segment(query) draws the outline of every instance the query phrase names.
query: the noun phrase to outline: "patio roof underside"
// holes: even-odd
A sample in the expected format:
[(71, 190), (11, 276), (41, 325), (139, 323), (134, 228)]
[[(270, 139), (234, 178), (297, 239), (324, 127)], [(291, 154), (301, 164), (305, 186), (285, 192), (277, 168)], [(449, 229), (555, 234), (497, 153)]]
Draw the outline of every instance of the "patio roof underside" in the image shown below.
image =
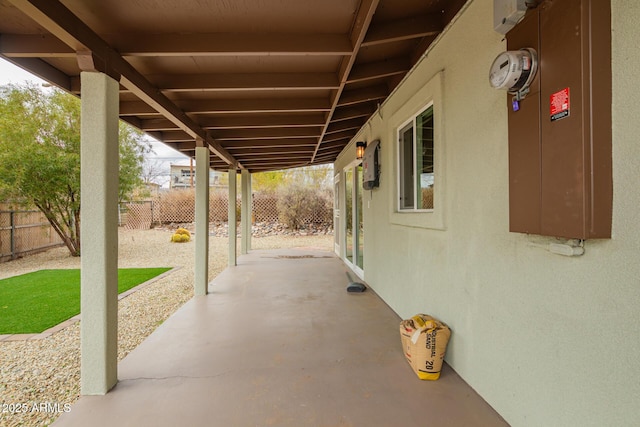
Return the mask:
[(192, 158), (198, 143), (210, 148), (212, 169), (237, 168), (257, 172), (334, 162), (338, 155), (460, 9), (466, 0), (189, 0), (174, 2), (155, 0), (0, 0), (0, 56), (65, 90), (80, 95), (80, 71), (102, 71), (120, 81), (120, 118)]

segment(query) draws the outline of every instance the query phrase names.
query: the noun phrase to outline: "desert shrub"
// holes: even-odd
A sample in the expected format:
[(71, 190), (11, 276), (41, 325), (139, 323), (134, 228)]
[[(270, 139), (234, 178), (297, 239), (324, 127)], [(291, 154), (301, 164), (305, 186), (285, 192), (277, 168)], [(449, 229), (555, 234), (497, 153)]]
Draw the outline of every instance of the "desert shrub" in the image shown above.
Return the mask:
[(186, 223), (195, 221), (195, 192), (191, 189), (175, 190), (162, 194), (156, 204), (156, 208), (159, 222), (164, 223)]
[(185, 235), (189, 237), (191, 236), (190, 232), (187, 229), (183, 228), (178, 228), (175, 233), (176, 234)]
[(171, 242), (179, 243), (188, 242), (190, 241), (190, 237), (191, 235), (189, 231), (187, 229), (183, 228), (178, 228), (172, 236), (171, 238)]
[[(252, 212), (253, 220), (257, 222), (272, 222), (279, 221), (290, 229), (298, 229), (304, 225), (310, 223), (326, 225), (332, 224), (333, 195), (330, 189), (318, 189), (309, 185), (291, 184), (280, 188), (277, 194), (269, 193), (264, 194), (258, 193), (253, 194)], [(195, 195), (193, 189), (177, 190), (162, 194), (154, 203), (153, 212), (154, 221), (161, 223), (190, 223), (195, 221)], [(228, 193), (224, 190), (214, 190), (210, 192), (209, 207), (209, 221), (214, 222), (226, 222), (228, 218)], [(239, 222), (241, 216), (241, 200), (236, 199), (236, 217)]]
[(171, 238), (171, 242), (178, 243), (188, 242), (190, 241), (190, 237), (187, 235), (183, 234), (179, 234), (175, 233), (177, 234), (173, 234)]
[(300, 185), (294, 184), (281, 189), (278, 194), (278, 213), (279, 221), (287, 227), (296, 230), (300, 229), (305, 223), (314, 222), (319, 222), (314, 219), (314, 213), (326, 210), (326, 201), (321, 191)]

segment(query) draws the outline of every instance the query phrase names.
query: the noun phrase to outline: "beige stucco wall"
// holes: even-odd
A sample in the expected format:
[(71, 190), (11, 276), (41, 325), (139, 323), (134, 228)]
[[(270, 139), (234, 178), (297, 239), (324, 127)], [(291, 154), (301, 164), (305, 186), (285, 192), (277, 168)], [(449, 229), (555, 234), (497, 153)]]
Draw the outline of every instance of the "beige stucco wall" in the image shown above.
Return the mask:
[[(355, 139), (382, 140), (382, 166), (381, 187), (364, 193), (365, 260), (363, 273), (368, 284), (403, 318), (422, 311), (437, 316), (454, 330), (446, 360), (513, 426), (637, 426), (640, 391), (640, 207), (640, 102), (640, 52), (636, 46), (640, 37), (640, 1), (612, 0), (613, 58), (613, 153), (614, 180), (613, 239), (586, 241), (584, 256), (572, 258), (552, 254), (539, 246), (553, 239), (508, 232), (508, 155), (506, 93), (489, 88), (488, 69), (495, 56), (506, 47), (502, 36), (492, 31), (492, 0), (473, 0)], [(408, 119), (415, 111), (415, 97), (441, 72), (441, 117), (438, 190), (442, 192), (441, 226), (428, 229), (430, 219), (404, 220), (395, 213), (395, 120)], [(338, 171), (354, 159), (354, 147), (347, 147), (335, 165)]]

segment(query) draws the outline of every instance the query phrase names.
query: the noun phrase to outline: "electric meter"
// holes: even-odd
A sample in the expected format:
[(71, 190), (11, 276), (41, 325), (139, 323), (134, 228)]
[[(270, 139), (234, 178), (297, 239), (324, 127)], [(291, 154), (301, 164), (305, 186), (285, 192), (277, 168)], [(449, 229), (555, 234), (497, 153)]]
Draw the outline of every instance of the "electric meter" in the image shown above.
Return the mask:
[(490, 69), (489, 79), (491, 86), (497, 89), (505, 89), (511, 94), (517, 94), (523, 96), (528, 92), (528, 89), (535, 76), (537, 69), (537, 55), (534, 49), (529, 48), (526, 48), (515, 51), (506, 51), (497, 56)]

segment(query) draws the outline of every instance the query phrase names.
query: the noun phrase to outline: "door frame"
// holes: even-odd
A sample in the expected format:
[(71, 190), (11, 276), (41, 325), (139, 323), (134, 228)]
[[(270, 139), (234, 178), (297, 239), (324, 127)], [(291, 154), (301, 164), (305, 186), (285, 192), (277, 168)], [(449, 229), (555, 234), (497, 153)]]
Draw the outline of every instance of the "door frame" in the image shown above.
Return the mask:
[[(357, 228), (358, 223), (357, 198), (358, 191), (362, 192), (362, 188), (358, 188), (358, 180), (357, 167), (362, 165), (362, 159), (356, 159), (344, 167), (340, 172), (341, 176), (340, 181), (344, 181), (343, 185), (338, 184), (342, 194), (340, 198), (341, 205), (341, 209), (345, 214), (340, 213), (341, 218), (346, 218), (346, 215), (351, 215), (353, 228), (352, 237), (352, 259), (356, 260), (358, 256), (362, 256), (364, 260), (364, 255), (360, 253), (360, 247), (358, 239), (359, 234)], [(364, 261), (362, 268), (357, 265), (357, 262), (350, 261), (347, 257), (347, 221), (340, 221), (340, 244), (341, 248), (340, 255), (344, 262), (357, 274), (360, 279), (364, 280)], [(351, 212), (346, 212), (347, 206), (346, 200), (347, 196), (346, 191), (347, 186), (346, 177), (346, 173), (349, 169), (353, 170), (351, 194), (352, 200), (352, 208)], [(363, 202), (359, 207), (361, 213), (363, 208)]]

